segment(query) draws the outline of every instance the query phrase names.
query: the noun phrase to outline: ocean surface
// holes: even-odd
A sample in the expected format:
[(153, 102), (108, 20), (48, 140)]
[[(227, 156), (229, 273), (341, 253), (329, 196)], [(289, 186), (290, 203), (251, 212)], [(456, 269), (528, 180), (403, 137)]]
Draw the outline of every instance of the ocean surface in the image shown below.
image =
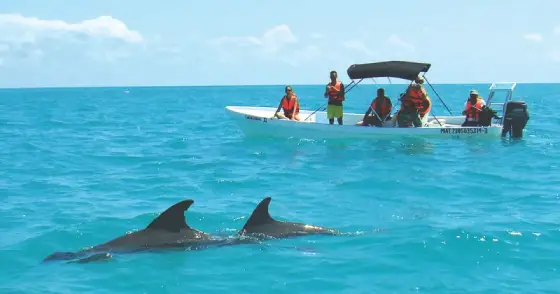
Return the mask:
[[(224, 111), (227, 105), (278, 106), (284, 86), (4, 89), (0, 91), (0, 293), (557, 293), (560, 288), (560, 117), (556, 111), (560, 106), (560, 84), (518, 84), (514, 96), (527, 101), (531, 117), (522, 139), (442, 139), (340, 140), (274, 139), (245, 137)], [(138, 253), (117, 255), (105, 262), (86, 263), (40, 262), (55, 251), (76, 251), (143, 228), (168, 206), (187, 198), (195, 201), (185, 216), (190, 227), (221, 236), (235, 235), (260, 200), (271, 195), (270, 211), (274, 218), (335, 228), (351, 234), (340, 236), (313, 236), (273, 241), (265, 243), (165, 253)], [(470, 89), (475, 88), (486, 99), (489, 84), (477, 85), (434, 85), (438, 93), (454, 113), (460, 113)], [(375, 93), (376, 85), (360, 85), (348, 94), (344, 110), (364, 113)], [(324, 104), (323, 86), (293, 86), (304, 108), (314, 110)], [(384, 85), (393, 102), (405, 85)], [(447, 112), (430, 88), (436, 116)]]

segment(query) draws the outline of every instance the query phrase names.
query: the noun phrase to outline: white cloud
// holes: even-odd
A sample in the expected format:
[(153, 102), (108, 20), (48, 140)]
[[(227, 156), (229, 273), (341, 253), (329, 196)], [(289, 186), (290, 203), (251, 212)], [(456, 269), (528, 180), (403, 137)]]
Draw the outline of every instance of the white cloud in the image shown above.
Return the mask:
[[(325, 36), (317, 32), (306, 36), (305, 40), (298, 38), (286, 23), (267, 30), (262, 36), (255, 35), (237, 36), (223, 36), (215, 39), (209, 40), (208, 44), (215, 50), (214, 59), (224, 63), (232, 64), (242, 64), (249, 60), (259, 59), (266, 61), (279, 62), (296, 67), (306, 63), (329, 60), (331, 63), (331, 56), (336, 56), (335, 60), (346, 60), (351, 63), (357, 60), (367, 60), (379, 58), (383, 49), (376, 43), (376, 47), (370, 46), (362, 39), (350, 39), (334, 46), (322, 47), (318, 45), (319, 40)], [(415, 50), (414, 46), (402, 40), (397, 35), (393, 35), (386, 41), (390, 47), (388, 52), (400, 51), (394, 49), (405, 49), (400, 54), (409, 54)]]
[(209, 41), (209, 44), (218, 50), (215, 59), (225, 63), (236, 64), (242, 60), (249, 59), (260, 58), (266, 60), (273, 60), (280, 61), (295, 66), (299, 61), (308, 59), (315, 52), (311, 49), (294, 46), (286, 46), (298, 42), (298, 38), (294, 35), (288, 25), (282, 24), (269, 29), (260, 36), (223, 36)]
[(377, 52), (370, 50), (362, 41), (354, 40), (348, 40), (350, 41), (345, 41), (343, 44), (346, 48), (358, 51), (362, 53), (363, 53), (369, 57), (373, 57), (373, 56), (377, 55)]
[(528, 40), (537, 42), (541, 42), (542, 40), (543, 39), (541, 34), (537, 33), (531, 33), (523, 35), (523, 39), (524, 38)]
[(285, 44), (297, 42), (297, 39), (291, 31), (288, 25), (283, 24), (272, 28), (266, 31), (263, 35), (259, 37), (251, 36), (225, 36), (212, 40), (210, 44), (219, 45), (226, 45), (233, 44), (244, 47), (249, 46), (258, 46), (268, 51), (275, 51)]
[[(19, 14), (0, 14), (0, 28), (4, 32), (17, 31), (21, 40), (25, 42), (34, 42), (38, 38), (43, 37), (64, 36), (65, 33), (73, 33), (79, 36), (86, 36), (115, 38), (132, 43), (138, 43), (143, 41), (142, 36), (138, 32), (131, 30), (121, 21), (110, 16), (101, 16), (97, 18), (83, 21), (78, 23), (70, 23), (60, 20), (44, 20), (33, 17), (26, 17)], [(10, 36), (11, 41), (14, 36)]]
[(387, 43), (391, 45), (403, 48), (410, 51), (414, 51), (415, 49), (415, 47), (411, 44), (403, 40), (398, 36), (394, 34), (388, 38)]
[(288, 26), (283, 24), (275, 27), (271, 29), (264, 33), (263, 40), (266, 43), (273, 43), (277, 42), (286, 43), (292, 43), (297, 41), (297, 40), (293, 34)]
[(66, 60), (71, 59), (75, 61), (80, 58), (86, 57), (98, 60), (112, 61), (128, 57), (131, 50), (143, 49), (136, 45), (145, 44), (143, 36), (139, 32), (129, 29), (125, 23), (110, 16), (101, 16), (96, 18), (73, 23), (60, 20), (47, 20), (34, 17), (27, 17), (20, 14), (0, 14), (0, 57), (4, 60), (4, 64), (18, 64), (26, 60), (35, 62), (46, 56), (52, 60)]
[(212, 42), (210, 43), (217, 45), (224, 45), (228, 43), (233, 43), (240, 46), (255, 45), (263, 45), (263, 42), (258, 38), (249, 36), (245, 37), (231, 36), (224, 36), (210, 41)]

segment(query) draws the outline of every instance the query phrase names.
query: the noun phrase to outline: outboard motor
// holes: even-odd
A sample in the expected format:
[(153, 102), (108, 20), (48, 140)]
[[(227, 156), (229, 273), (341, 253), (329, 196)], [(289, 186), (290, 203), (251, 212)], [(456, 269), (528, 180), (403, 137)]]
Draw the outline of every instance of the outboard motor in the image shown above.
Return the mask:
[(494, 110), (486, 106), (483, 106), (479, 115), (479, 118), (478, 125), (481, 126), (487, 127), (491, 125), (492, 119), (492, 118), (496, 118), (499, 119), (499, 117), (495, 114), (498, 113)]
[(510, 137), (515, 138), (521, 138), (524, 129), (529, 119), (529, 114), (527, 110), (527, 104), (522, 101), (509, 101), (506, 105), (504, 114), (503, 118), (503, 122), (502, 137), (506, 136), (506, 133), (510, 133)]

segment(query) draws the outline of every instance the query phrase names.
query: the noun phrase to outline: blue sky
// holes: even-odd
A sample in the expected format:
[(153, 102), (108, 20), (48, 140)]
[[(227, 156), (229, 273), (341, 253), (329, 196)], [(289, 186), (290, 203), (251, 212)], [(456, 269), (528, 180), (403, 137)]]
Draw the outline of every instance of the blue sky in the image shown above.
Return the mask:
[(410, 60), (433, 63), (427, 75), (432, 83), (487, 83), (495, 81), (539, 82), (560, 82), (560, 0), (511, 1), (499, 0), (445, 1), (313, 1), (309, 0), (259, 1), (254, 0), (236, 1), (174, 1), (117, 0), (75, 1), (62, 0), (10, 1), (5, 0), (0, 7), (0, 87), (177, 85), (320, 84), (327, 82), (330, 69), (338, 70), (341, 80), (348, 82), (346, 70), (350, 64), (386, 60)]

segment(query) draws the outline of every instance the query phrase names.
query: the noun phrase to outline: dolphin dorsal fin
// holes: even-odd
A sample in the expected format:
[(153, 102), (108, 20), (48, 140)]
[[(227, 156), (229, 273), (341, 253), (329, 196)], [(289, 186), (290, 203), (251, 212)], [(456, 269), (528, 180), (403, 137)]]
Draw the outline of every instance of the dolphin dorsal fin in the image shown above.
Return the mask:
[(257, 205), (253, 212), (244, 226), (242, 230), (244, 230), (250, 227), (270, 223), (276, 221), (270, 216), (269, 209), (269, 205), (271, 201), (271, 197), (266, 197)]
[(185, 220), (185, 216), (184, 214), (188, 209), (195, 201), (189, 199), (177, 203), (170, 207), (162, 213), (147, 226), (146, 229), (151, 229), (164, 230), (172, 232), (177, 232), (183, 229), (190, 229)]

